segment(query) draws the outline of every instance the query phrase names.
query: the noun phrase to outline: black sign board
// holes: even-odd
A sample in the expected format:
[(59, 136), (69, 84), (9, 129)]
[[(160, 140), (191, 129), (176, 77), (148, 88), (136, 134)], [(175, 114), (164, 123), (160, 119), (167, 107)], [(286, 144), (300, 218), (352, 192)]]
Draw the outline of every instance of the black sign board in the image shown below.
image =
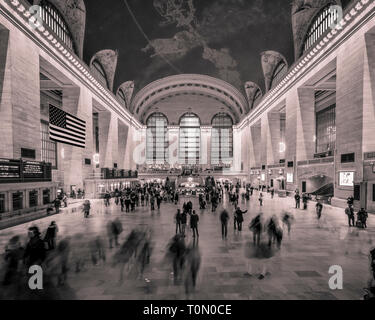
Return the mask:
[(43, 179), (44, 175), (44, 168), (45, 164), (40, 162), (32, 161), (27, 161), (23, 163), (23, 175), (24, 179)]
[(11, 159), (0, 159), (0, 183), (23, 182), (33, 182), (52, 181), (52, 171), (51, 164), (49, 163), (33, 161), (26, 161)]
[(137, 171), (127, 170), (112, 169), (106, 168), (102, 168), (102, 171), (103, 179), (107, 180), (110, 179), (132, 178), (136, 178), (138, 177), (138, 173)]
[(20, 178), (20, 167), (21, 163), (20, 160), (2, 159), (0, 159), (0, 180), (4, 180), (9, 181), (16, 180), (17, 182)]

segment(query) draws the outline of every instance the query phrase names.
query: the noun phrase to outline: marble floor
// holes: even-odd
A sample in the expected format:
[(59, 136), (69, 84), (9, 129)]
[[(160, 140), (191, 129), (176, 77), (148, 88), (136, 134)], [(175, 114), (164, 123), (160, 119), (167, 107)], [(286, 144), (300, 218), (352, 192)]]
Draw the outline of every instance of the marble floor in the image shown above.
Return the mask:
[[(369, 277), (369, 251), (375, 244), (375, 216), (369, 216), (367, 231), (348, 227), (344, 210), (328, 206), (324, 208), (321, 226), (318, 226), (313, 201), (307, 211), (293, 209), (293, 199), (271, 198), (266, 194), (263, 208), (259, 206), (256, 193), (250, 201), (240, 203), (241, 208), (250, 210), (245, 216), (244, 229), (241, 234), (234, 232), (232, 223), (229, 223), (229, 232), (227, 241), (222, 241), (219, 215), (222, 205), (215, 214), (209, 211), (196, 210), (200, 217), (200, 230), (199, 247), (202, 259), (195, 292), (187, 297), (183, 285), (174, 285), (171, 266), (164, 263), (167, 244), (175, 233), (174, 216), (177, 206), (163, 203), (159, 215), (156, 210), (153, 216), (148, 208), (140, 206), (135, 213), (121, 213), (120, 208), (112, 204), (110, 208), (104, 208), (103, 204), (95, 205), (90, 219), (84, 219), (81, 212), (53, 216), (0, 231), (0, 253), (4, 252), (5, 246), (10, 237), (16, 234), (26, 236), (27, 228), (32, 225), (36, 225), (44, 231), (53, 219), (59, 227), (58, 240), (67, 236), (71, 237), (72, 251), (87, 259), (86, 270), (80, 273), (69, 272), (67, 285), (56, 289), (58, 299), (96, 299), (100, 300), (115, 299), (166, 299), (249, 300), (266, 300), (270, 299), (285, 300), (295, 299), (312, 300), (360, 299)], [(248, 225), (252, 218), (261, 211), (267, 216), (274, 214), (281, 214), (284, 209), (291, 212), (295, 218), (290, 237), (285, 235), (280, 252), (271, 259), (267, 260), (267, 265), (270, 275), (263, 280), (245, 275), (248, 263), (254, 264), (255, 260), (246, 258), (244, 253), (246, 244), (253, 239)], [(106, 226), (107, 222), (119, 217), (124, 229), (119, 240), (123, 241), (134, 228), (147, 225), (153, 229), (153, 250), (150, 263), (143, 276), (150, 280), (138, 279), (132, 272), (126, 275), (123, 283), (119, 283), (119, 267), (112, 264), (112, 257), (117, 249), (108, 249)], [(94, 266), (91, 261), (87, 242), (99, 235), (105, 240), (107, 261)], [(335, 264), (343, 268), (343, 290), (331, 290), (328, 283), (331, 276), (328, 269)], [(192, 234), (189, 230), (186, 242), (192, 242)], [(232, 222), (232, 208), (225, 199), (224, 205), (230, 209)], [(198, 208), (197, 200), (193, 199), (194, 208)], [(6, 295), (3, 290), (3, 298), (12, 298)]]

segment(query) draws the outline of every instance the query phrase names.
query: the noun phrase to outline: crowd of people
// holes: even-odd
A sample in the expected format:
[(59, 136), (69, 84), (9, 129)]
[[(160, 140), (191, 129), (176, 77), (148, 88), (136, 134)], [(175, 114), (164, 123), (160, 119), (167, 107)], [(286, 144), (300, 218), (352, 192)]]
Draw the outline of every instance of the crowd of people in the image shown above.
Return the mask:
[[(254, 195), (255, 188), (251, 185), (220, 183), (210, 176), (205, 181), (204, 193), (198, 195), (199, 209), (195, 209), (191, 199), (181, 202), (179, 193), (166, 184), (151, 183), (109, 192), (104, 195), (104, 207), (119, 206), (121, 213), (137, 212), (138, 208), (149, 209), (152, 215), (156, 210), (160, 215), (162, 203), (169, 203), (176, 206), (177, 213), (173, 216), (173, 237), (168, 244), (164, 260), (175, 285), (183, 284), (187, 296), (194, 292), (201, 264), (202, 257), (199, 247), (200, 216), (196, 213), (212, 212), (215, 216), (219, 205), (222, 208), (218, 217), (223, 241), (228, 239), (228, 229), (231, 219), (233, 220), (233, 234), (241, 237), (245, 220), (249, 221), (247, 227), (252, 234), (251, 240), (246, 242), (244, 255), (248, 262), (245, 276), (256, 277), (261, 280), (271, 275), (270, 270), (272, 259), (280, 253), (285, 236), (290, 234), (295, 218), (291, 212), (284, 211), (279, 215), (265, 216), (263, 212), (264, 199), (263, 188), (256, 193), (259, 203), (258, 212), (249, 212), (240, 208), (240, 197), (243, 204), (251, 200)], [(91, 239), (79, 234), (56, 241), (59, 229), (55, 221), (51, 222), (44, 232), (40, 232), (38, 226), (33, 226), (28, 229), (28, 240), (22, 244), (22, 236), (13, 236), (6, 247), (2, 273), (2, 285), (8, 288), (15, 298), (25, 297), (24, 291), (28, 268), (33, 265), (43, 265), (47, 279), (46, 284), (51, 290), (45, 291), (54, 296), (58, 296), (56, 289), (67, 282), (69, 272), (81, 273), (88, 270), (88, 264), (101, 267), (110, 261), (111, 267), (119, 269), (119, 282), (123, 284), (125, 271), (130, 277), (141, 279), (147, 284), (152, 280), (144, 276), (146, 268), (150, 265), (153, 248), (153, 230), (148, 227), (135, 228), (121, 241), (124, 230), (120, 217), (107, 221), (106, 234), (100, 234)], [(353, 198), (349, 198), (345, 213), (348, 217), (349, 226), (367, 228), (367, 212), (363, 209), (359, 210), (356, 222), (353, 206)], [(308, 196), (304, 194), (300, 196), (297, 189), (295, 195), (296, 209), (300, 208), (300, 201), (302, 197), (304, 211), (308, 206)], [(85, 219), (90, 217), (91, 203), (87, 199), (81, 207)], [(321, 218), (325, 206), (318, 200), (315, 206), (318, 222)], [(266, 190), (270, 195), (267, 199), (275, 197), (273, 187)], [(371, 267), (374, 271), (374, 254), (372, 250)], [(368, 296), (372, 293), (374, 283), (370, 284)], [(82, 248), (86, 248), (87, 254), (82, 254)], [(190, 232), (193, 240), (188, 244)], [(113, 254), (108, 255), (108, 248)], [(109, 240), (106, 246), (104, 239)], [(251, 219), (245, 219), (247, 215)]]

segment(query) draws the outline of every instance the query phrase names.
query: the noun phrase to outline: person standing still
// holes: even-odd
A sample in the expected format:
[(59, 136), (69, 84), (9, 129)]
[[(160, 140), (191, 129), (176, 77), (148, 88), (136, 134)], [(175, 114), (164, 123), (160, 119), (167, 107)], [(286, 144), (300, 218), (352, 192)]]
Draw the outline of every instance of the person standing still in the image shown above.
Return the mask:
[(225, 210), (223, 210), (220, 217), (222, 228), (222, 240), (227, 239), (228, 223), (229, 219), (229, 215), (227, 211)]
[(353, 226), (354, 228), (355, 224), (355, 218), (353, 206), (350, 203), (347, 208), (346, 207), (345, 212), (346, 216), (347, 214), (349, 227)]
[(301, 200), (299, 193), (296, 193), (295, 196), (296, 210), (298, 208), (299, 210), (300, 206), (300, 198)]
[(175, 217), (176, 229), (176, 234), (180, 233), (182, 232), (181, 225), (181, 218), (182, 218), (181, 214), (181, 210), (179, 209), (178, 209)]
[(242, 232), (242, 226), (244, 219), (242, 215), (247, 213), (247, 209), (246, 211), (242, 211), (239, 207), (237, 207), (235, 213), (237, 224), (238, 231)]
[(193, 233), (193, 238), (198, 237), (199, 237), (198, 227), (199, 217), (196, 213), (194, 209), (190, 218), (190, 225), (192, 229)]
[(263, 206), (263, 194), (261, 193), (260, 192), (259, 199), (260, 206)]

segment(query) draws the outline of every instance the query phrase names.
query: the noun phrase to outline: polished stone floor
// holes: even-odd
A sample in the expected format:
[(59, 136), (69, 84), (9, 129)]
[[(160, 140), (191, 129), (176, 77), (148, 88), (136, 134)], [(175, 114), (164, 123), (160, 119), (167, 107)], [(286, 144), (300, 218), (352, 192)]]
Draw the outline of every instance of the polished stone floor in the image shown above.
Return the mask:
[[(324, 208), (321, 226), (318, 226), (314, 208), (314, 203), (310, 203), (308, 211), (294, 209), (292, 199), (271, 198), (266, 194), (263, 208), (259, 206), (256, 193), (248, 203), (242, 202), (240, 206), (249, 210), (245, 217), (244, 229), (242, 234), (235, 233), (231, 222), (227, 241), (222, 241), (219, 215), (222, 205), (214, 215), (210, 210), (197, 211), (200, 216), (200, 232), (199, 245), (202, 261), (195, 292), (189, 295), (189, 299), (239, 300), (255, 299), (259, 300), (276, 299), (311, 299), (318, 300), (351, 299), (360, 299), (369, 276), (368, 250), (375, 245), (375, 216), (370, 216), (367, 231), (348, 227), (345, 214), (342, 209), (334, 208), (328, 206)], [(58, 240), (70, 235), (74, 254), (78, 254), (87, 260), (85, 271), (80, 273), (70, 272), (67, 285), (57, 289), (62, 299), (187, 299), (183, 285), (173, 285), (171, 267), (163, 262), (167, 245), (175, 230), (174, 217), (176, 206), (163, 203), (160, 213), (151, 214), (149, 208), (138, 208), (135, 213), (123, 213), (113, 204), (107, 209), (101, 204), (96, 205), (89, 219), (84, 219), (82, 212), (58, 215), (0, 231), (0, 253), (4, 253), (4, 248), (10, 237), (16, 234), (26, 235), (27, 227), (36, 224), (43, 231), (53, 219), (59, 227)], [(246, 276), (247, 265), (256, 261), (245, 258), (245, 246), (253, 237), (247, 226), (253, 217), (261, 211), (267, 216), (280, 213), (284, 210), (290, 211), (295, 218), (290, 237), (285, 236), (280, 253), (266, 261), (270, 275), (261, 281), (256, 277)], [(144, 275), (150, 282), (138, 278), (131, 273), (126, 276), (124, 282), (119, 284), (119, 267), (112, 264), (111, 258), (116, 250), (107, 248), (106, 227), (107, 221), (119, 217), (125, 229), (120, 238), (123, 242), (132, 229), (144, 225), (150, 226), (153, 230), (153, 251), (151, 262)], [(107, 262), (92, 266), (87, 241), (99, 235), (105, 240)], [(343, 290), (331, 290), (328, 284), (330, 277), (329, 268), (334, 265), (341, 266), (344, 274)], [(186, 242), (193, 241), (190, 230)], [(197, 200), (193, 199), (194, 208), (198, 208)], [(82, 233), (80, 239), (74, 236)], [(232, 214), (233, 209), (228, 205)]]

